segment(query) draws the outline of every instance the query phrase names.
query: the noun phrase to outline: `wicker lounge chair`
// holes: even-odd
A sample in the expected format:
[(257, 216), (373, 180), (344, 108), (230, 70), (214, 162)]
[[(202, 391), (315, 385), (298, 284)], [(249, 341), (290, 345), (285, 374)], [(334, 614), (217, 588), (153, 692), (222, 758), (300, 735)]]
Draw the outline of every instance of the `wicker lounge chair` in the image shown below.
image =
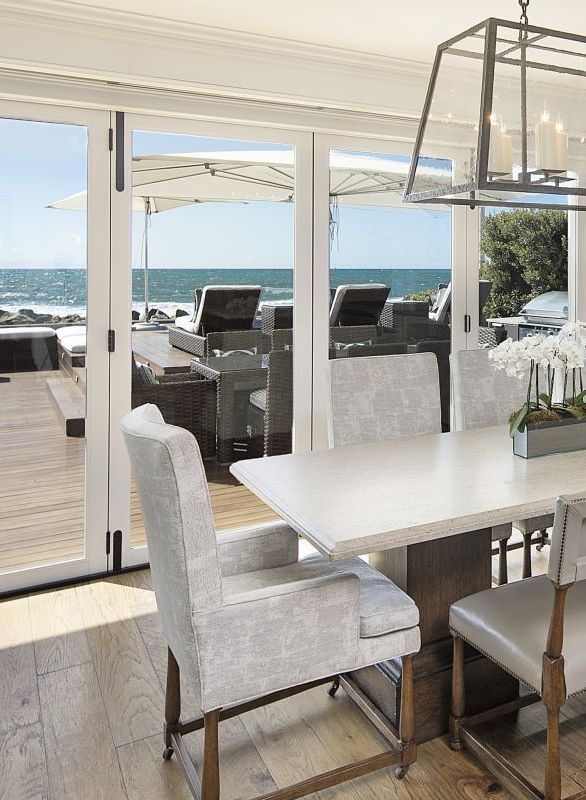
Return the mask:
[(216, 383), (212, 380), (207, 380), (200, 375), (193, 373), (182, 373), (147, 379), (147, 368), (138, 365), (132, 356), (132, 392), (131, 407), (135, 408), (146, 403), (157, 404), (166, 422), (186, 429), (194, 435), (197, 441), (203, 458), (214, 458), (216, 454)]
[(337, 288), (330, 310), (330, 326), (378, 325), (381, 313), (389, 293), (389, 288), (383, 284), (358, 284), (342, 285)]
[(251, 349), (244, 344), (240, 344), (241, 338), (230, 346), (208, 345), (207, 337), (215, 333), (241, 333), (251, 331), (257, 312), (262, 287), (258, 286), (207, 286), (202, 290), (200, 299), (196, 301), (194, 315), (177, 317), (173, 328), (169, 332), (169, 341), (172, 346), (197, 355), (211, 355), (214, 349)]

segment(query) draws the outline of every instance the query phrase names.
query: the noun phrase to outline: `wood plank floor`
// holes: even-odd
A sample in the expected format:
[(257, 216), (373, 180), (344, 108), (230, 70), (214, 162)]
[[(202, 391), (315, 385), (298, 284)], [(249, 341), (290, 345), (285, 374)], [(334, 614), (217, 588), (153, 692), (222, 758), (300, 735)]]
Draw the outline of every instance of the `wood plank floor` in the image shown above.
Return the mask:
[[(163, 692), (166, 654), (148, 570), (0, 602), (0, 800), (180, 800), (190, 800), (175, 760), (162, 761)], [(358, 757), (366, 757), (382, 749), (382, 740), (341, 691), (333, 700), (322, 687), (221, 724), (222, 800), (244, 800)], [(397, 800), (471, 800), (509, 798), (469, 754), (452, 752), (443, 738), (421, 745), (418, 761), (405, 780), (399, 783), (388, 769), (319, 794), (321, 800), (378, 800), (384, 796)], [(498, 745), (514, 757), (516, 763), (540, 784), (544, 761), (545, 719), (538, 705), (508, 719), (498, 738)], [(586, 699), (576, 698), (564, 708), (562, 731), (564, 797), (586, 786)], [(196, 761), (201, 759), (202, 736), (194, 733), (189, 744)], [(184, 689), (184, 713), (195, 712), (188, 685)], [(513, 578), (520, 574), (520, 553), (510, 554)], [(534, 555), (535, 572), (545, 570), (547, 553)]]
[[(0, 375), (0, 573), (23, 567), (57, 562), (82, 556), (84, 546), (85, 458), (85, 438), (67, 438), (45, 388), (45, 378), (58, 378), (64, 374), (52, 371), (44, 373), (9, 373)], [(206, 466), (215, 521), (219, 530), (275, 519), (275, 515), (260, 501), (232, 478), (227, 470), (210, 462)], [(144, 530), (137, 496), (133, 490), (131, 498), (131, 544), (136, 547), (144, 543)]]

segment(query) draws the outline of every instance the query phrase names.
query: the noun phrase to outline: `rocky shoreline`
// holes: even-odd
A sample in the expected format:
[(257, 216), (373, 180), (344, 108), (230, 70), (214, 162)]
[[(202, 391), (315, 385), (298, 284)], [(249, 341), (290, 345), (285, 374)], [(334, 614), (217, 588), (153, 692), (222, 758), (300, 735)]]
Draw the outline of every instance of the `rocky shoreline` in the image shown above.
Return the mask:
[(85, 318), (77, 314), (73, 314), (62, 316), (38, 313), (30, 309), (23, 308), (16, 311), (10, 310), (0, 309), (0, 325), (36, 325), (59, 324), (85, 324)]

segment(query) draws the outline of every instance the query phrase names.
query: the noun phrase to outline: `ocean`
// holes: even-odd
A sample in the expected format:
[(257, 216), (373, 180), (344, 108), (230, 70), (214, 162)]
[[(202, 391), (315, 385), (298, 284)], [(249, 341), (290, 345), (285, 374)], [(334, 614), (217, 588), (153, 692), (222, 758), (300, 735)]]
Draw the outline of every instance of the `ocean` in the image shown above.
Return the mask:
[[(263, 286), (261, 302), (272, 301), (283, 302), (292, 300), (293, 271), (289, 269), (256, 269), (240, 268), (204, 269), (155, 269), (149, 269), (149, 304), (151, 308), (160, 308), (172, 317), (177, 309), (191, 310), (194, 289), (212, 284), (250, 284)], [(37, 313), (60, 315), (78, 313), (84, 315), (86, 292), (86, 272), (79, 269), (0, 269), (0, 310), (14, 311), (23, 308), (30, 308)], [(438, 283), (450, 281), (450, 269), (401, 268), (397, 269), (331, 269), (330, 274), (330, 286), (334, 288), (341, 284), (379, 282), (390, 286), (390, 296), (396, 298), (421, 289), (436, 288)], [(142, 307), (144, 294), (143, 271), (133, 269), (133, 307), (138, 310)]]

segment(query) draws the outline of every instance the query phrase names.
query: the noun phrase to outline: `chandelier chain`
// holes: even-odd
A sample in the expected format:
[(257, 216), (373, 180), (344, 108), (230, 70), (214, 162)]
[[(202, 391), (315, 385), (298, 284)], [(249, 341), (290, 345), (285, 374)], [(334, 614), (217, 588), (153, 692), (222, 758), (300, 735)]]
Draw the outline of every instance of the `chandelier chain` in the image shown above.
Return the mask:
[(518, 0), (519, 4), (521, 8), (521, 14), (520, 21), (522, 25), (528, 25), (529, 22), (527, 12), (530, 0)]

